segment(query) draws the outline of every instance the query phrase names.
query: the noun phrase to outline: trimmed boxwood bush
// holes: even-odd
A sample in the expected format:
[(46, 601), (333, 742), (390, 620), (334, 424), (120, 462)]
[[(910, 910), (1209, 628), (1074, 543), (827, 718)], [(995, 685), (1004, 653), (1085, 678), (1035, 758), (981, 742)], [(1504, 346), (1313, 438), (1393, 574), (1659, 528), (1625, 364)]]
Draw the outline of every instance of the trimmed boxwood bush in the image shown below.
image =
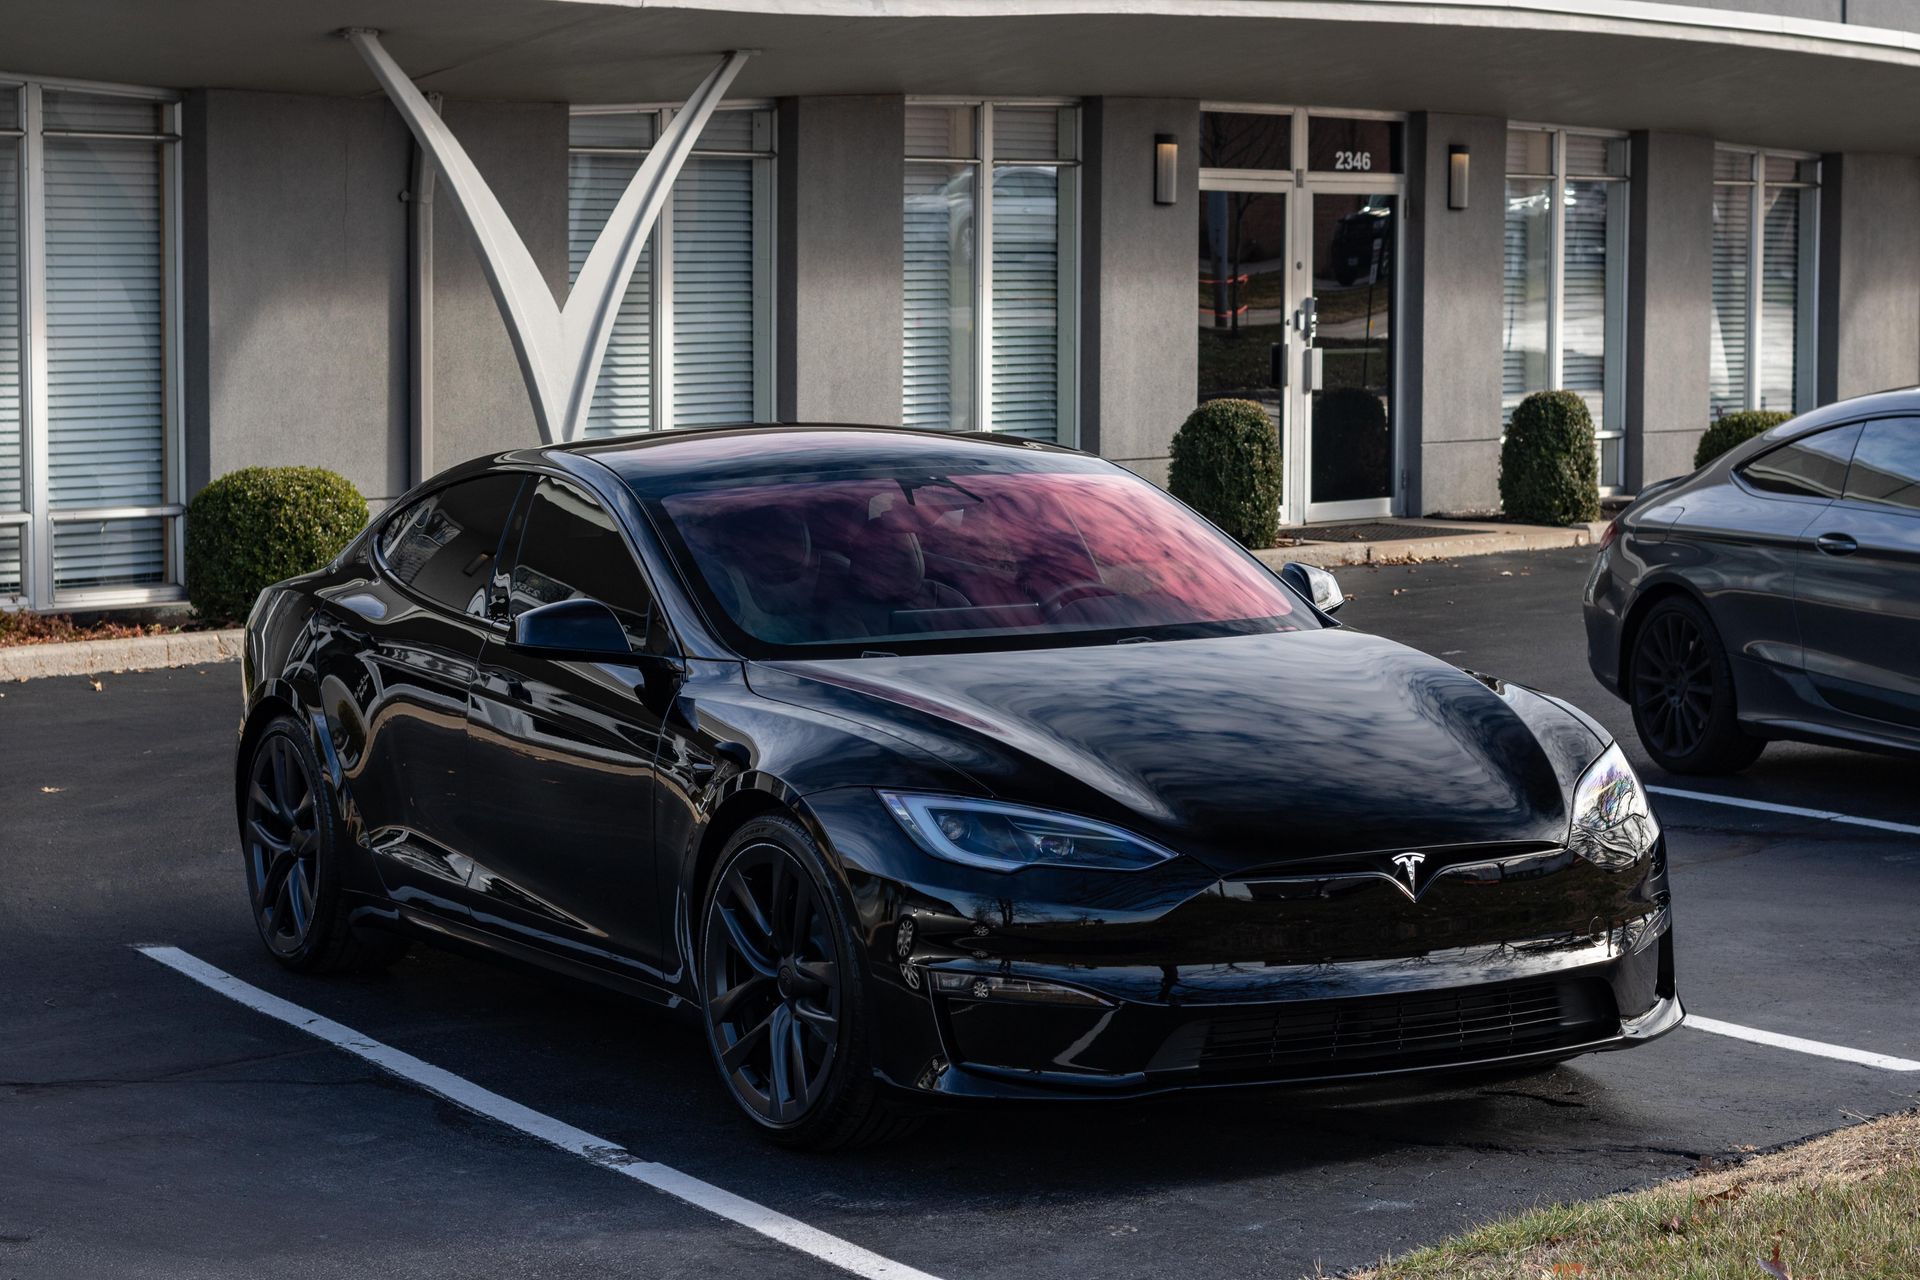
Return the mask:
[(1600, 518), (1595, 431), (1586, 404), (1578, 394), (1565, 390), (1540, 392), (1527, 396), (1514, 412), (1501, 453), (1500, 491), (1505, 515), (1519, 521), (1558, 526), (1592, 521)]
[(1790, 415), (1781, 411), (1753, 410), (1728, 414), (1714, 421), (1704, 434), (1696, 450), (1694, 464), (1697, 469), (1742, 443), (1788, 420)]
[(1221, 399), (1208, 402), (1193, 411), (1172, 439), (1170, 450), (1169, 491), (1251, 549), (1269, 547), (1277, 541), (1278, 511), (1282, 495), (1281, 447), (1276, 429), (1263, 408), (1251, 400)]
[(332, 471), (310, 467), (252, 467), (234, 471), (214, 481), (193, 498), (187, 509), (186, 566), (189, 601), (200, 616), (221, 621), (244, 619), (262, 589), (287, 578), (323, 567), (368, 523), (367, 502), (349, 481)]

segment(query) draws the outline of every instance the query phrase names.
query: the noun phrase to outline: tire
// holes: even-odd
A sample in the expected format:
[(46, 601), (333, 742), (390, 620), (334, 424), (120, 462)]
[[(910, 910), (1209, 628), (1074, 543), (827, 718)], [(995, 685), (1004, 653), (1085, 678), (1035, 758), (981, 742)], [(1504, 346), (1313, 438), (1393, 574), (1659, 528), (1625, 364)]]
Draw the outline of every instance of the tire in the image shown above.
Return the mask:
[(818, 848), (799, 824), (781, 815), (750, 820), (724, 848), (703, 902), (699, 981), (703, 1023), (720, 1079), (740, 1109), (766, 1138), (785, 1147), (820, 1149), (858, 1147), (900, 1136), (915, 1126), (918, 1118), (901, 1110), (874, 1079), (869, 1049), (871, 1025), (866, 965), (856, 931)]
[(255, 739), (247, 762), (246, 791), (241, 800), (240, 836), (250, 908), (265, 947), (285, 968), (301, 972), (376, 971), (396, 961), (406, 948), (405, 940), (391, 934), (355, 930), (348, 920), (341, 881), (346, 850), (337, 809), (304, 725), (289, 715), (275, 718)]
[(1765, 748), (1765, 741), (1746, 733), (1738, 724), (1735, 687), (1726, 650), (1706, 612), (1689, 597), (1673, 596), (1655, 603), (1635, 629), (1626, 682), (1636, 730), (1646, 751), (1660, 767), (1677, 774), (1717, 775), (1735, 773), (1751, 765)]

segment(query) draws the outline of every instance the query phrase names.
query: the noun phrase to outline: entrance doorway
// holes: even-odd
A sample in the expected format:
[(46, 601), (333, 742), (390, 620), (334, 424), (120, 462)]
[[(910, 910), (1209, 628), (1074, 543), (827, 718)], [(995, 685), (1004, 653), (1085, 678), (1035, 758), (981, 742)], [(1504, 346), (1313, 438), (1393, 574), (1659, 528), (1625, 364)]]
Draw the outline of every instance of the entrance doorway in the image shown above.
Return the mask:
[[(1403, 196), (1397, 122), (1314, 116), (1304, 112), (1208, 111), (1204, 134), (1198, 238), (1199, 397), (1202, 401), (1231, 397), (1255, 401), (1266, 410), (1280, 436), (1285, 479), (1281, 517), (1284, 524), (1348, 520), (1393, 514), (1400, 490), (1394, 416), (1397, 364), (1394, 325)], [(1292, 156), (1311, 157), (1307, 167), (1282, 169), (1272, 162)], [(1256, 156), (1259, 168), (1213, 163), (1240, 155)], [(1245, 144), (1259, 130), (1270, 136), (1260, 145)], [(1242, 144), (1231, 148), (1216, 140), (1237, 135)], [(1216, 146), (1207, 146), (1206, 128), (1214, 130)]]

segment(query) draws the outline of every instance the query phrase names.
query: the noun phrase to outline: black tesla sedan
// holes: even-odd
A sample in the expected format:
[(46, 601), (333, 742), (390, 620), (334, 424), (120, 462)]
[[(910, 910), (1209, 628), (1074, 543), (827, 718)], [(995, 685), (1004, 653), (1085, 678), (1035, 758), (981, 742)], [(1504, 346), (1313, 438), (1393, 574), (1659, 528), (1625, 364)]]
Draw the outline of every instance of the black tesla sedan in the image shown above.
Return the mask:
[(1651, 487), (1607, 528), (1587, 585), (1585, 604), (1590, 666), (1598, 679), (1630, 704), (1641, 740), (1654, 761), (1675, 773), (1732, 773), (1752, 763), (1771, 739), (1794, 739), (1891, 752), (1920, 752), (1920, 389), (1858, 397), (1802, 415), (1728, 452), (1689, 476)]
[(452, 469), (400, 500), (326, 569), (265, 591), (249, 621), (236, 793), (252, 907), (271, 952), (294, 969), (380, 964), (410, 937), (470, 945), (686, 1009), (700, 1020), (724, 1082), (745, 1113), (780, 1141), (821, 1145), (864, 1140), (893, 1129), (911, 1097), (1113, 1098), (1187, 1087), (1313, 1080), (1560, 1058), (1645, 1041), (1677, 1025), (1663, 840), (1634, 774), (1598, 725), (1564, 703), (1339, 626), (1331, 576), (1271, 571), (1159, 489), (1098, 458), (1026, 441), (869, 428), (721, 429), (507, 453)]

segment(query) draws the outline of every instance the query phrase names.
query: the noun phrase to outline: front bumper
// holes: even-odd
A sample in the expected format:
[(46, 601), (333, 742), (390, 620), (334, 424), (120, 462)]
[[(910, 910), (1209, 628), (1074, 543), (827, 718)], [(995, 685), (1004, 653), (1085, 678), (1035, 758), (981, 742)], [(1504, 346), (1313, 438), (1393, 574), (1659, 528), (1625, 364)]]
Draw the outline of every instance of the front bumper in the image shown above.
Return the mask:
[[(1288, 966), (1237, 986), (1236, 999), (1174, 1003), (1111, 997), (1105, 1005), (1074, 1006), (1007, 1002), (927, 990), (942, 1056), (914, 1081), (922, 1091), (956, 1097), (1116, 1097), (1198, 1088), (1363, 1079), (1407, 1073), (1543, 1061), (1642, 1044), (1679, 1025), (1683, 1015), (1673, 982), (1671, 927), (1665, 911), (1579, 944), (1487, 955), (1427, 956), (1419, 965)], [(1040, 966), (1015, 965), (994, 970), (1063, 986), (1088, 976)]]
[(1195, 1088), (1368, 1078), (1406, 1072), (1549, 1060), (1643, 1043), (1679, 1025), (1664, 842), (1634, 871), (1605, 871), (1558, 847), (1455, 863), (1412, 895), (1384, 876), (1333, 869), (1222, 879), (1188, 859), (1089, 881), (1084, 873), (1035, 868), (1013, 878), (935, 862), (912, 847), (870, 794), (851, 789), (808, 797), (822, 836), (830, 829), (868, 947), (875, 1071), (886, 1084), (947, 1097), (1124, 1097)]

